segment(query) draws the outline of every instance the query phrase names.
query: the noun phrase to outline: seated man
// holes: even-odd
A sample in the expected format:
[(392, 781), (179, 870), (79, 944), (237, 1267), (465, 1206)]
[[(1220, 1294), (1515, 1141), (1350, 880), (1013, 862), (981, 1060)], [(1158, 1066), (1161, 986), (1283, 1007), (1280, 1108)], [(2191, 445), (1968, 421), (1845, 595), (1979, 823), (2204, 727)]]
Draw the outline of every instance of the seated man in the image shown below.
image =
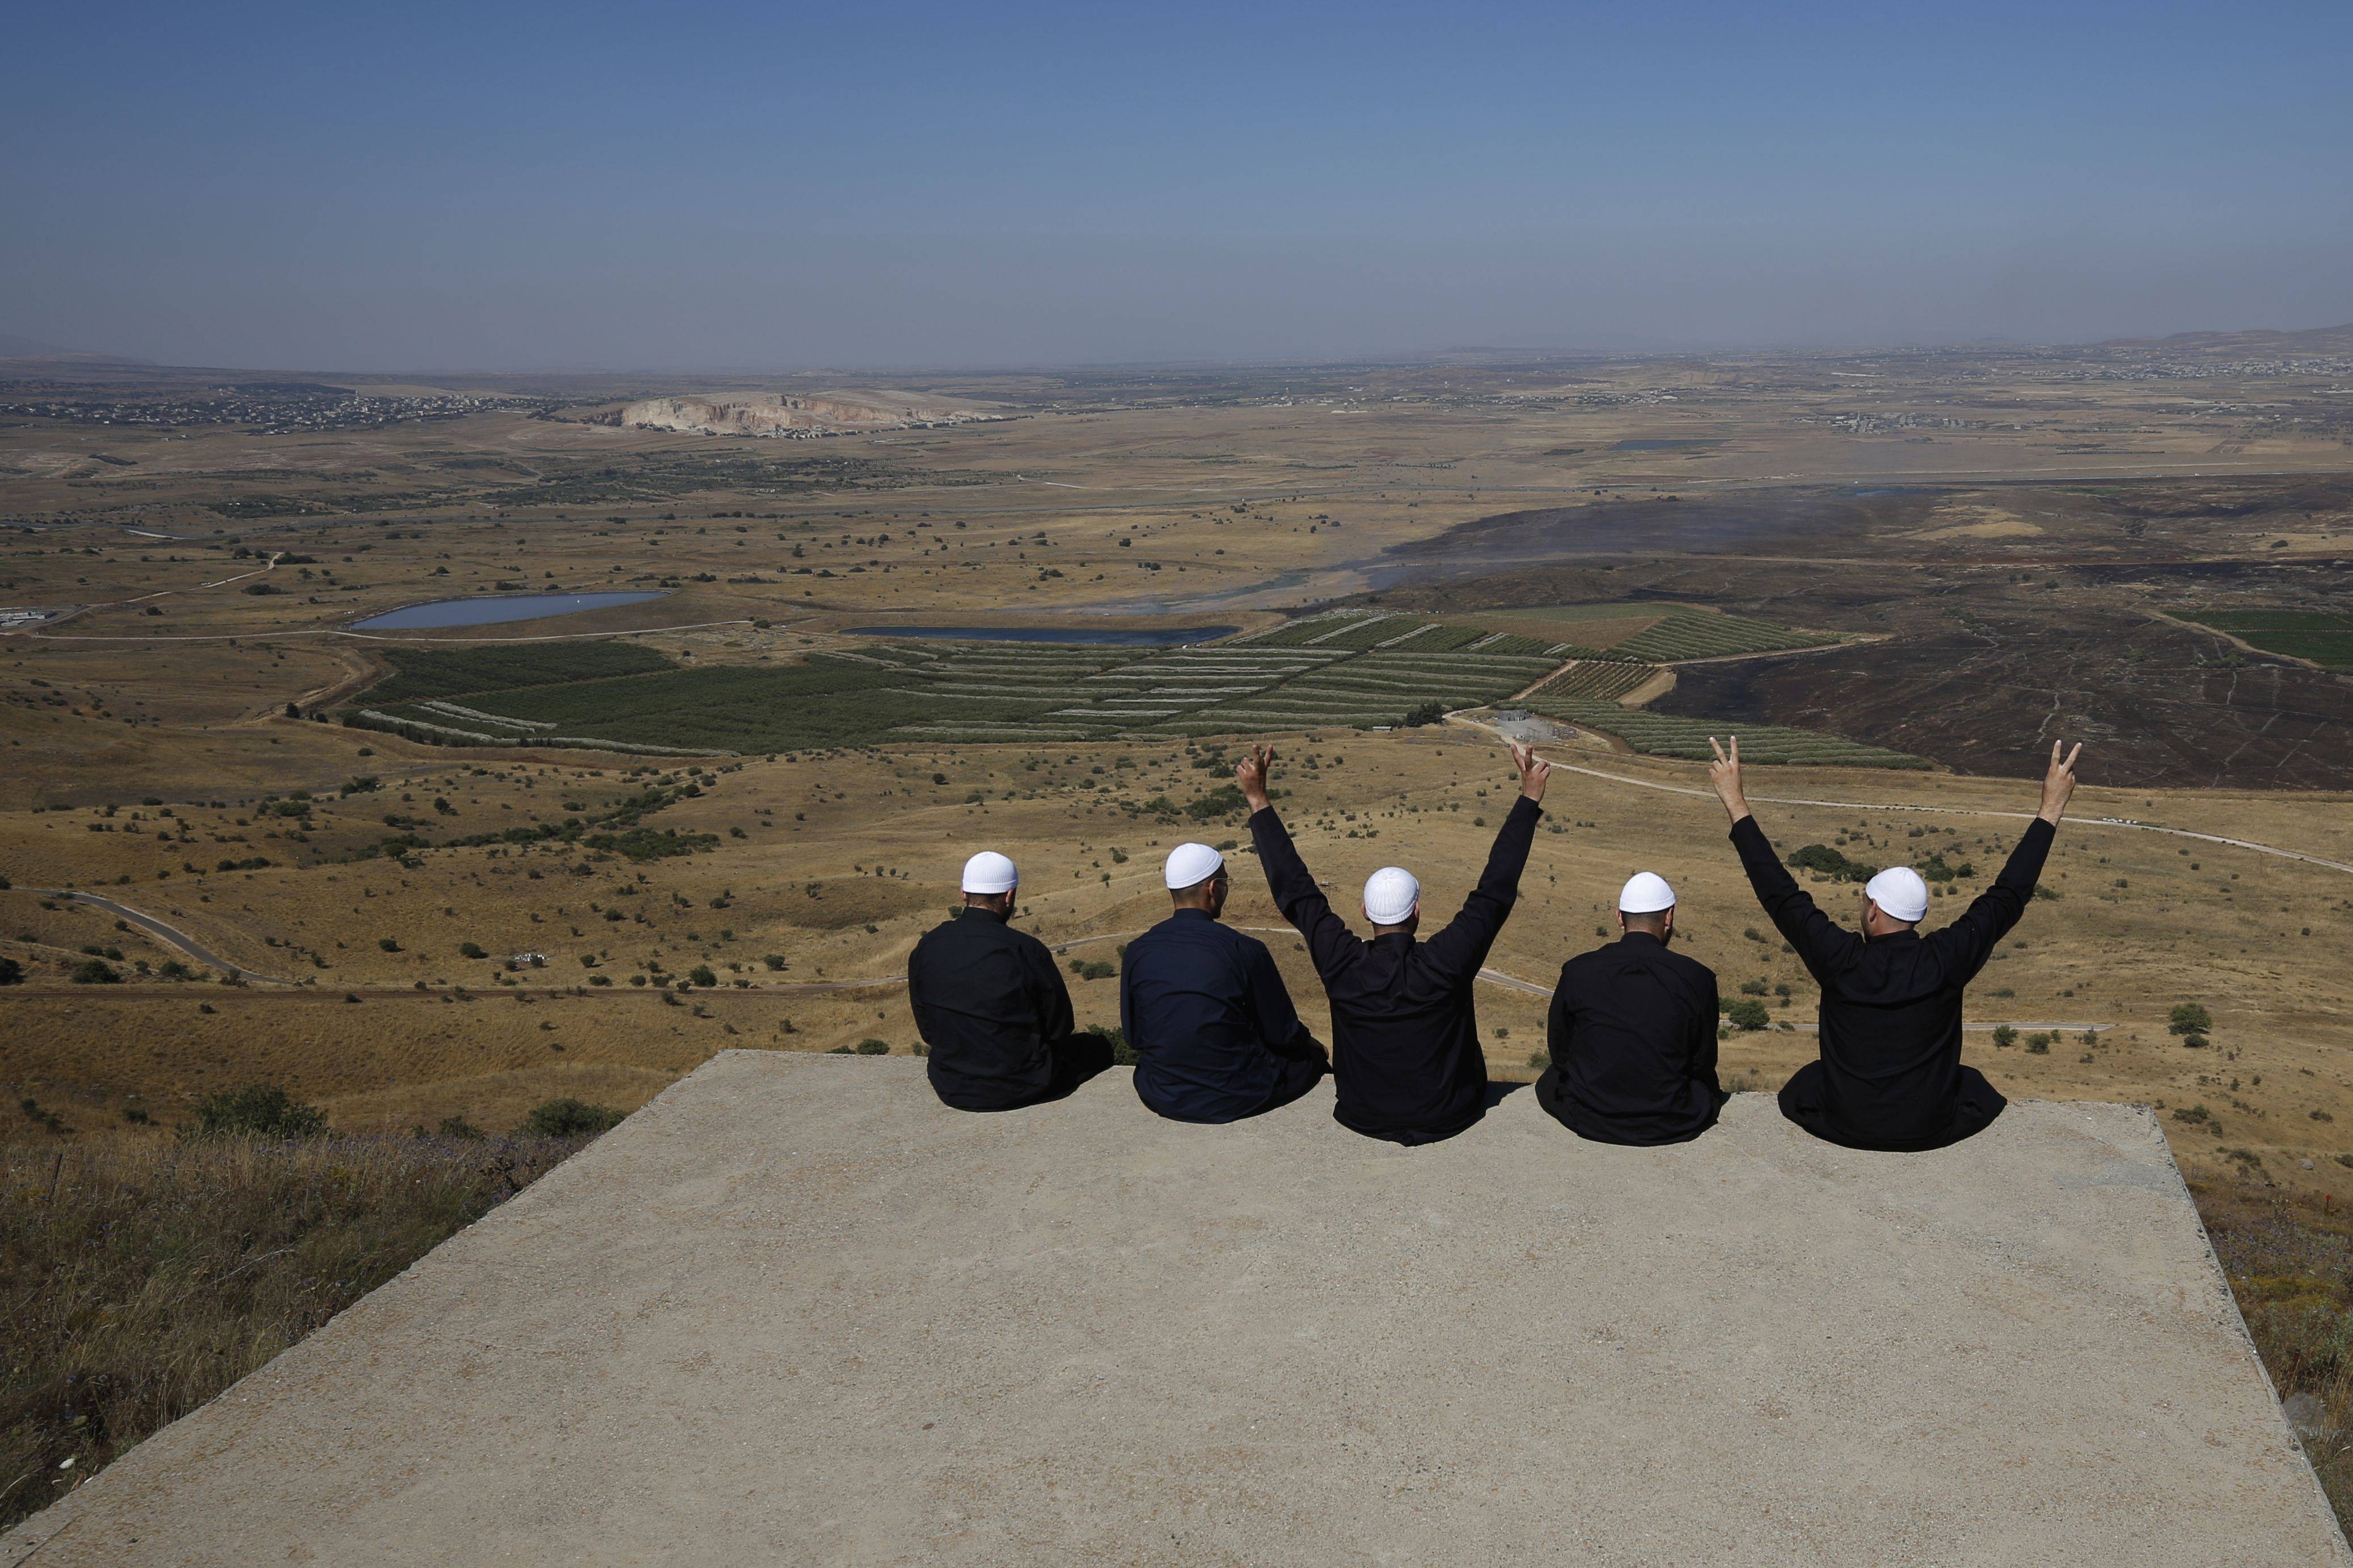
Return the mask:
[(1331, 1003), (1336, 1120), (1358, 1132), (1408, 1145), (1436, 1142), (1458, 1134), (1484, 1115), (1487, 1078), (1472, 996), (1473, 980), (1514, 904), (1551, 766), (1515, 742), (1511, 748), (1521, 792), (1495, 840), (1483, 874), (1458, 917), (1427, 944), (1418, 943), (1419, 887), (1403, 868), (1383, 868), (1366, 882), (1363, 905), (1375, 934), (1369, 942), (1354, 935), (1330, 908), (1269, 802), (1266, 786), (1272, 752), (1259, 747), (1237, 766), (1238, 782), (1251, 809), (1250, 826), (1264, 872), (1281, 912), (1303, 935)]
[(1926, 883), (1906, 867), (1883, 869), (1866, 885), (1860, 936), (1835, 927), (1782, 867), (1746, 805), (1736, 737), (1728, 757), (1719, 746), (1710, 776), (1733, 821), (1731, 837), (1761, 904), (1820, 986), (1819, 1059), (1800, 1069), (1779, 1092), (1783, 1115), (1821, 1139), (1855, 1149), (1914, 1152), (1945, 1147), (1982, 1131), (2007, 1103), (1978, 1070), (1961, 1064), (1963, 990), (2026, 909), (2072, 790), (2081, 743), (2064, 756), (2054, 742), (2042, 787), (2041, 809), (1993, 885), (1948, 926), (1924, 936), (1915, 929), (1928, 905)]
[(1591, 1141), (1655, 1146), (1689, 1141), (1714, 1125), (1725, 1097), (1717, 1080), (1717, 984), (1714, 972), (1695, 960), (1668, 951), (1674, 933), (1675, 895), (1664, 879), (1645, 871), (1629, 879), (1620, 894), (1617, 921), (1623, 934), (1617, 942), (1577, 956), (1566, 963), (1548, 1014), (1550, 1065), (1535, 1085), (1538, 1103), (1570, 1130)]
[(1294, 1101), (1321, 1079), (1329, 1066), (1324, 1048), (1301, 1023), (1266, 944), (1219, 923), (1230, 887), (1221, 854), (1206, 845), (1187, 842), (1169, 853), (1163, 872), (1174, 906), (1172, 916), (1129, 943), (1123, 958), (1120, 1015), (1128, 1041), (1138, 1056), (1134, 1083), (1142, 1102), (1163, 1117), (1182, 1121), (1224, 1124)]
[(1018, 873), (1011, 860), (999, 853), (983, 852), (969, 858), (963, 871), (964, 910), (921, 938), (908, 959), (909, 995), (919, 1033), (927, 1045), (929, 1079), (944, 1104), (975, 1111), (1010, 1110), (1061, 1097), (1111, 1064), (1112, 1046), (1098, 1034), (1072, 1034), (1073, 1015), (1066, 985), (1045, 945), (1008, 924), (1014, 911)]

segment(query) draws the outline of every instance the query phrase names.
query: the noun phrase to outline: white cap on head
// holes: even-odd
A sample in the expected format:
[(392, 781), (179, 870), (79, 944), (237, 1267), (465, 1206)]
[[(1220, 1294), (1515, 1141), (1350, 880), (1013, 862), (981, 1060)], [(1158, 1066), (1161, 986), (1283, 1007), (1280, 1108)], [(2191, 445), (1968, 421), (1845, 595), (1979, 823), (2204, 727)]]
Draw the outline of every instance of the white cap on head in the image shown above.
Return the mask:
[(1223, 866), (1222, 855), (1211, 847), (1197, 842), (1187, 842), (1178, 846), (1169, 853), (1165, 862), (1164, 879), (1166, 887), (1171, 890), (1188, 889), (1213, 877)]
[(1645, 871), (1637, 873), (1625, 883), (1619, 897), (1618, 908), (1620, 912), (1633, 914), (1655, 913), (1674, 908), (1676, 897), (1672, 888), (1663, 879), (1653, 873)]
[(1925, 917), (1928, 900), (1928, 890), (1923, 879), (1909, 868), (1896, 867), (1883, 869), (1872, 878), (1866, 886), (1866, 895), (1883, 913), (1899, 921), (1916, 922)]
[(971, 894), (996, 895), (1014, 890), (1018, 885), (1018, 871), (1013, 861), (1002, 854), (991, 851), (984, 851), (970, 857), (963, 868), (961, 886), (963, 891)]
[(1414, 876), (1401, 868), (1388, 867), (1377, 871), (1367, 880), (1364, 887), (1363, 900), (1367, 917), (1377, 925), (1398, 925), (1408, 921), (1418, 903), (1419, 886)]

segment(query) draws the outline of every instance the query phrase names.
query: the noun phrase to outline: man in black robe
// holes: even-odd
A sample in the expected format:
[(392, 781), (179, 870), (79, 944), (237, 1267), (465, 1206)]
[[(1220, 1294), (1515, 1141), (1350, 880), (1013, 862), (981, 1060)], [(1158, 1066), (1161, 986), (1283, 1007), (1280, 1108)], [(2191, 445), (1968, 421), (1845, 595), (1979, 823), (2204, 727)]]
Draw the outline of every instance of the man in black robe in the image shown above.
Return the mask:
[(1171, 1120), (1225, 1124), (1279, 1108), (1303, 1097), (1328, 1070), (1327, 1055), (1299, 1018), (1266, 944), (1219, 921), (1230, 884), (1220, 852), (1202, 843), (1181, 844), (1166, 858), (1163, 876), (1174, 906), (1171, 917), (1129, 942), (1123, 957), (1120, 1000), (1123, 1026), (1137, 1056), (1134, 1085), (1145, 1106)]
[(1642, 871), (1626, 882), (1619, 900), (1620, 941), (1567, 962), (1547, 1018), (1550, 1064), (1536, 1084), (1538, 1104), (1573, 1131), (1594, 1142), (1655, 1146), (1690, 1141), (1714, 1125), (1725, 1097), (1717, 1079), (1718, 989), (1715, 972), (1692, 958), (1668, 951), (1674, 935), (1675, 895), (1662, 878)]
[(2041, 808), (1993, 885), (1951, 923), (1925, 936), (1915, 928), (1926, 910), (1926, 884), (1907, 868), (1883, 870), (1867, 887), (1860, 936), (1834, 926), (1783, 868), (1750, 814), (1743, 794), (1736, 738), (1728, 755), (1718, 745), (1710, 777), (1733, 822), (1731, 837), (1761, 905), (1820, 986), (1820, 1058), (1800, 1069), (1779, 1092), (1783, 1114), (1820, 1138), (1854, 1149), (1913, 1152), (1948, 1146), (1984, 1130), (2007, 1103), (1979, 1071), (1961, 1064), (1963, 991), (2027, 908), (2073, 788), (2080, 744), (2065, 754), (2054, 741), (2042, 789)]
[(1370, 942), (1356, 937), (1330, 908), (1270, 803), (1265, 784), (1273, 752), (1259, 747), (1237, 766), (1237, 779), (1252, 812), (1250, 828), (1273, 897), (1287, 921), (1301, 932), (1327, 993), (1331, 1007), (1336, 1120), (1360, 1133), (1409, 1145), (1436, 1142), (1462, 1131), (1484, 1115), (1487, 1079), (1472, 996), (1472, 983), (1516, 898), (1517, 884), (1529, 852), (1550, 765), (1516, 742), (1511, 747), (1521, 791), (1498, 834), (1482, 876), (1457, 918), (1425, 944), (1418, 942), (1419, 883), (1402, 868), (1384, 868), (1366, 881), (1364, 905), (1374, 933)]
[(962, 881), (965, 906), (958, 915), (923, 936), (909, 957), (908, 991), (918, 1029), (928, 1048), (927, 1074), (941, 1100), (953, 1108), (978, 1111), (1008, 1110), (1061, 1097), (1112, 1064), (1112, 1045), (1096, 1033), (1073, 1034), (1073, 1015), (1067, 987), (1046, 946), (1008, 924), (1015, 909), (1018, 875), (1010, 858), (985, 851), (967, 860)]

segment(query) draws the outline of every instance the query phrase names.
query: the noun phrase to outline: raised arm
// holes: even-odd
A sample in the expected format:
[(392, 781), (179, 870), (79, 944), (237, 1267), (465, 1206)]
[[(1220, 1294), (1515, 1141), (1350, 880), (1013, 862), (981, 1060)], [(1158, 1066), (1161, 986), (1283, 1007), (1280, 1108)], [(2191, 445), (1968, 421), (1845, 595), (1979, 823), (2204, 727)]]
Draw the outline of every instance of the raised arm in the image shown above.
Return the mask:
[(2062, 742), (2054, 742), (2042, 787), (2042, 806), (1993, 884), (1955, 921), (1930, 939), (1947, 951), (1945, 961), (1965, 979), (1980, 969), (2000, 939), (2019, 922), (2031, 899), (2075, 783), (2074, 765), (2083, 747), (2079, 743), (2063, 757)]
[(1236, 766), (1237, 780), (1251, 810), (1249, 826), (1271, 893), (1286, 921), (1301, 932), (1319, 973), (1327, 977), (1352, 959), (1362, 944), (1330, 907), (1271, 805), (1266, 784), (1274, 754), (1270, 748), (1257, 747)]
[(1862, 945), (1862, 938), (1834, 924), (1788, 874), (1754, 819), (1745, 799), (1736, 736), (1732, 739), (1729, 753), (1711, 736), (1715, 755), (1709, 776), (1732, 821), (1731, 839), (1761, 907), (1817, 978), (1850, 961)]
[(1442, 969), (1467, 978), (1481, 965), (1515, 902), (1517, 887), (1531, 848), (1534, 831), (1542, 816), (1540, 805), (1551, 768), (1529, 748), (1514, 742), (1509, 749), (1522, 788), (1496, 837), (1482, 874), (1457, 917), (1426, 943), (1426, 952)]

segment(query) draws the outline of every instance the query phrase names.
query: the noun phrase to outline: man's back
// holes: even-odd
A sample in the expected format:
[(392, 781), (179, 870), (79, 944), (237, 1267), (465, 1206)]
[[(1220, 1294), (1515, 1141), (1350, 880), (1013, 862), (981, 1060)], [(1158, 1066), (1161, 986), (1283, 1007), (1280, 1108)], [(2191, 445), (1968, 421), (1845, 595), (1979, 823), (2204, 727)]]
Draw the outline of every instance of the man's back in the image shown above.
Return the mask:
[(1565, 963), (1549, 1015), (1550, 1068), (1538, 1094), (1546, 1108), (1579, 1135), (1600, 1142), (1650, 1145), (1688, 1141), (1713, 1125), (1724, 1099), (1716, 1075), (1717, 986), (1715, 973), (1645, 931), (1630, 931), (1619, 942), (1577, 956)]
[(970, 908), (923, 936), (908, 959), (909, 994), (919, 1029), (929, 1048), (928, 1074), (943, 1101), (965, 1110), (994, 1110), (1031, 1100), (1046, 1091), (1053, 1079), (1053, 1046), (1071, 1036), (1073, 1016), (1066, 989), (1045, 946), (987, 910)]
[(1271, 957), (1263, 942), (1224, 925), (1202, 910), (1180, 907), (1171, 917), (1130, 942), (1123, 958), (1120, 995), (1123, 1026), (1138, 1057), (1134, 1083), (1144, 1103), (1165, 1117), (1220, 1123), (1250, 1115), (1268, 1104), (1283, 1068), (1273, 1048), (1291, 1045), (1302, 1028)]
[(1255, 812), (1250, 823), (1270, 887), (1286, 919), (1302, 932), (1331, 1001), (1337, 1121), (1368, 1135), (1415, 1143), (1451, 1136), (1482, 1117), (1487, 1078), (1472, 993), (1475, 977), (1512, 907), (1541, 808), (1525, 795), (1517, 800), (1498, 836), (1482, 879), (1456, 919), (1425, 943), (1400, 931), (1361, 940), (1334, 913), (1271, 806)]
[(1987, 1121), (2001, 1108), (2000, 1097), (1961, 1064), (1963, 994), (2000, 939), (2023, 915), (2053, 837), (2052, 826), (2040, 819), (2031, 825), (1995, 883), (1953, 922), (1926, 936), (1909, 929), (1870, 939), (1835, 925), (1789, 877), (1752, 817), (1736, 823), (1732, 837), (1763, 908), (1822, 987), (1819, 1015), (1820, 1047), (1819, 1126), (1793, 1110), (1793, 1117), (1827, 1137), (1858, 1147), (1900, 1150), (1930, 1147), (1950, 1139), (1965, 1089), (1977, 1090)]

